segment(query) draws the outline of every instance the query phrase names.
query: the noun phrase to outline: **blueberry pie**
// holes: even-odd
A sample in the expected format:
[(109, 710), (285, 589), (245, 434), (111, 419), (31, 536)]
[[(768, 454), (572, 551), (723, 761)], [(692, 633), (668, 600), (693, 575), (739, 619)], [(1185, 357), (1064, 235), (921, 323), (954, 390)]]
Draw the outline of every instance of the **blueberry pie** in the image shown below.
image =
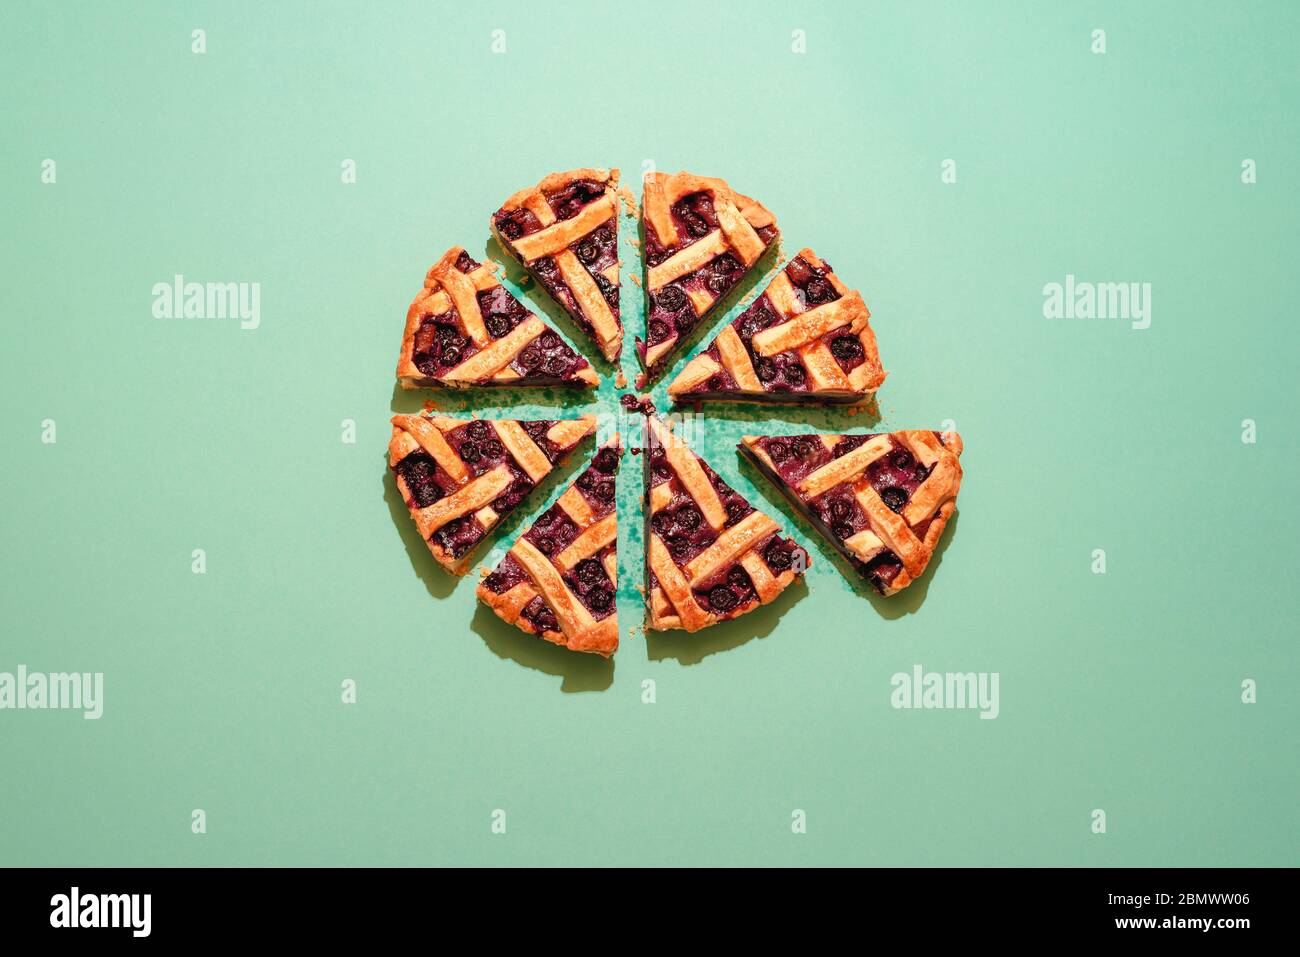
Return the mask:
[(407, 389), (437, 386), (510, 385), (514, 386), (567, 385), (592, 388), (600, 382), (590, 364), (563, 341), (556, 331), (521, 304), (496, 278), (496, 263), (478, 264), (462, 247), (453, 247), (428, 271), (423, 288), (409, 307), (397, 371), (401, 385)]
[(618, 242), (618, 169), (580, 169), (548, 175), (541, 182), (509, 197), (491, 219), (491, 229), (500, 244), (516, 258), (552, 297), (595, 342), (607, 361), (616, 362), (622, 347), (623, 328), (620, 320)]
[(454, 574), (465, 574), (471, 554), (502, 517), (514, 509), (596, 426), (595, 416), (564, 420), (523, 421), (510, 419), (490, 420), (460, 420), (441, 416), (399, 415), (392, 417), (393, 430), (389, 448), (389, 464), (395, 474), (397, 486), (422, 537), (437, 561)]
[(704, 400), (851, 403), (867, 400), (885, 380), (867, 307), (859, 292), (848, 289), (826, 263), (805, 247), (786, 265), (757, 300), (728, 325), (701, 354), (690, 361), (667, 389), (675, 401)]
[(646, 174), (642, 207), (644, 283), (647, 296), (646, 341), (637, 340), (637, 354), (649, 380), (655, 376), (690, 335), (753, 267), (778, 236), (775, 218), (761, 203), (732, 191), (725, 181), (681, 172), (670, 175), (657, 172)]
[(523, 630), (574, 651), (596, 653), (608, 657), (618, 648), (618, 631), (615, 600), (617, 577), (617, 528), (615, 481), (622, 451), (617, 434), (596, 453), (590, 465), (563, 494), (514, 544), (492, 573), (479, 584), (477, 594), (499, 617)]
[(792, 540), (782, 538), (777, 523), (732, 489), (660, 419), (648, 414), (645, 455), (646, 591), (651, 630), (683, 629), (693, 632), (723, 620), (734, 618), (772, 600), (809, 566), (808, 554)]
[(954, 510), (963, 472), (959, 460), (963, 444), (957, 433), (909, 430), (877, 435), (838, 435), (744, 436), (740, 448), (878, 592), (889, 596), (906, 587), (922, 574)]

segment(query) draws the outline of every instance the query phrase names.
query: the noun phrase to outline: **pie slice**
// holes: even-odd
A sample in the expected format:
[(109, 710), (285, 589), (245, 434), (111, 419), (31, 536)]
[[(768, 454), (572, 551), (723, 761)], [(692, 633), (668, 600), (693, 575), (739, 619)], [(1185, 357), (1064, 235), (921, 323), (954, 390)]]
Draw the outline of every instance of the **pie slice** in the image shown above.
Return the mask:
[(501, 618), (525, 631), (574, 651), (590, 652), (609, 657), (619, 646), (615, 597), (617, 577), (617, 519), (615, 501), (615, 478), (623, 451), (617, 434), (597, 452), (589, 466), (563, 494), (514, 544), (492, 573), (486, 576), (477, 589), (478, 597)]
[(490, 226), (499, 243), (514, 256), (593, 340), (608, 361), (616, 363), (622, 347), (623, 328), (620, 320), (618, 242), (618, 170), (587, 168), (551, 174), (536, 185), (512, 194), (492, 217)]
[(496, 278), (497, 263), (478, 263), (460, 246), (451, 248), (428, 272), (423, 288), (409, 307), (396, 374), (403, 388), (506, 385), (517, 386), (567, 385), (590, 388), (600, 383), (589, 363), (562, 340), (558, 333), (519, 302)]
[(736, 618), (773, 599), (810, 565), (807, 553), (792, 540), (781, 538), (778, 524), (736, 492), (658, 418), (648, 414), (645, 474), (647, 569), (646, 593), (651, 630), (683, 629), (693, 632), (726, 619)]
[(641, 213), (644, 237), (645, 289), (647, 296), (646, 342), (637, 339), (637, 352), (648, 381), (654, 378), (692, 331), (706, 319), (758, 261), (779, 235), (774, 217), (764, 206), (750, 198), (733, 192), (725, 181), (682, 172), (670, 175), (656, 172), (646, 175)]
[(811, 249), (804, 248), (786, 265), (757, 300), (728, 325), (701, 354), (690, 361), (667, 389), (676, 402), (698, 400), (852, 403), (867, 400), (885, 379), (869, 320), (870, 314), (859, 292), (849, 289)]
[(565, 460), (581, 440), (596, 430), (596, 417), (589, 415), (577, 419), (533, 421), (472, 419), (460, 420), (442, 416), (400, 415), (392, 417), (393, 430), (388, 455), (399, 491), (435, 559), (449, 571), (460, 576), (467, 570), (472, 552), (501, 518), (517, 507), (557, 464)]
[(893, 595), (922, 575), (954, 509), (962, 475), (959, 459), (963, 445), (958, 433), (912, 430), (874, 435), (840, 435), (744, 436), (740, 448), (875, 589), (884, 595)]

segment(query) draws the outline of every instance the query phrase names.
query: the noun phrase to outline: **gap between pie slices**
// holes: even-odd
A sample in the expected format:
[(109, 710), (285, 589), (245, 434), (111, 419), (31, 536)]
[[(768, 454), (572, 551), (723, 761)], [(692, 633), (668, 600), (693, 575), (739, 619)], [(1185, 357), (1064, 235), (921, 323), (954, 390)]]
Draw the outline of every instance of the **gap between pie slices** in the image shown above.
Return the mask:
[(477, 597), (507, 623), (571, 650), (610, 656), (617, 650), (619, 639), (615, 598), (617, 578), (617, 519), (615, 478), (623, 452), (617, 433), (594, 456), (590, 464), (540, 518), (516, 540), (505, 557), (477, 587)]
[(778, 436), (744, 436), (739, 447), (877, 592), (889, 597), (909, 585), (924, 572), (954, 510), (963, 472), (959, 460), (963, 445), (958, 433), (910, 430), (871, 435), (810, 434)]
[(706, 349), (690, 361), (667, 389), (674, 401), (711, 400), (757, 402), (856, 403), (870, 399), (887, 375), (880, 362), (868, 308), (859, 292), (848, 288), (825, 261), (805, 247), (778, 273), (762, 294), (712, 341)]
[(521, 421), (512, 419), (456, 419), (443, 416), (395, 415), (389, 449), (389, 463), (396, 476), (397, 487), (421, 535), (436, 560), (449, 571), (460, 576), (467, 570), (473, 551), (501, 519), (515, 509), (546, 476), (569, 456), (581, 440), (595, 432), (596, 418), (592, 414), (575, 419)]
[(808, 554), (791, 539), (781, 538), (779, 525), (732, 489), (659, 418), (646, 414), (645, 489), (646, 592), (649, 627), (653, 630), (684, 629), (691, 632), (744, 614), (774, 599), (809, 566)]
[(675, 352), (747, 275), (779, 236), (774, 216), (763, 205), (732, 190), (724, 180), (682, 172), (667, 174), (656, 172), (646, 175), (641, 209), (643, 238), (644, 286), (647, 298), (645, 342), (638, 338), (635, 346), (648, 383), (665, 367)]
[(618, 169), (585, 168), (552, 174), (509, 197), (489, 221), (491, 229), (501, 246), (517, 259), (584, 332), (594, 340), (603, 357), (616, 363), (622, 348), (623, 327), (620, 319), (618, 241)]
[(444, 386), (537, 386), (560, 385), (594, 388), (600, 380), (585, 358), (577, 354), (552, 327), (525, 307), (495, 276), (499, 266), (490, 261), (479, 265), (462, 247), (453, 246), (429, 270), (423, 287), (408, 309), (396, 377), (404, 389)]

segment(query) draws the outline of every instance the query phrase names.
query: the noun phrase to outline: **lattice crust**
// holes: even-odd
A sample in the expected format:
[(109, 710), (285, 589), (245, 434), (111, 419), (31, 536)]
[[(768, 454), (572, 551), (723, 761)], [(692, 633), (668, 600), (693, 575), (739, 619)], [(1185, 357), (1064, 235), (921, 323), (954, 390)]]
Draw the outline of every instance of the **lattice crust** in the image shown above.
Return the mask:
[(389, 463), (396, 475), (396, 485), (420, 533), (437, 562), (458, 576), (466, 571), (475, 550), (501, 518), (512, 510), (596, 428), (596, 416), (587, 415), (575, 420), (533, 421), (475, 419), (463, 420), (443, 416), (394, 415), (389, 449)]
[(829, 541), (884, 595), (893, 595), (909, 585), (924, 572), (953, 512), (963, 475), (959, 461), (964, 446), (958, 433), (907, 430), (872, 436), (817, 435), (781, 436), (743, 436), (741, 447)]
[[(661, 248), (666, 257), (652, 264), (647, 257), (644, 282), (648, 302), (647, 317), (654, 315), (655, 296), (671, 284), (678, 283), (689, 302), (691, 327), (704, 318), (748, 272), (776, 238), (776, 222), (772, 213), (756, 200), (733, 191), (724, 180), (682, 172), (671, 174), (655, 172), (645, 176), (642, 215), (647, 248)], [(656, 338), (647, 325), (647, 342), (637, 348), (646, 370), (656, 369), (691, 331), (672, 328), (667, 338)], [(673, 215), (673, 206), (686, 197), (706, 196), (716, 223), (692, 216), (693, 229)], [(710, 280), (696, 281), (725, 257), (735, 261), (741, 270), (730, 273), (721, 285), (712, 285)]]
[[(550, 325), (528, 310), (501, 285), (496, 275), (500, 265), (492, 262), (474, 263), (462, 246), (449, 249), (429, 270), (422, 289), (408, 309), (396, 376), (404, 389), (438, 386), (463, 387), (481, 385), (541, 386), (556, 383), (595, 388), (600, 381), (590, 365), (567, 346)], [(422, 330), (434, 328), (446, 330), (457, 338), (449, 346), (465, 357), (445, 365), (439, 362), (422, 369), (418, 363), (446, 355), (436, 337)], [(484, 315), (482, 301), (499, 303), (503, 313)], [(555, 370), (540, 368), (546, 361), (556, 361), (561, 367)], [(536, 363), (532, 368), (518, 360), (536, 355)], [(467, 272), (458, 267), (461, 263), (474, 266)]]
[(779, 525), (769, 516), (758, 511), (728, 486), (663, 422), (652, 416), (647, 418), (646, 481), (647, 606), (649, 628), (656, 630), (684, 629), (691, 632), (746, 613), (774, 599), (808, 567), (808, 554), (791, 540), (781, 538)]
[(881, 365), (869, 311), (859, 292), (846, 287), (829, 265), (806, 247), (775, 277), (761, 296), (685, 366), (667, 390), (676, 401), (703, 399), (731, 401), (778, 401), (861, 402), (874, 394), (887, 375)]
[[(618, 308), (619, 264), (617, 259), (618, 169), (585, 168), (550, 174), (535, 186), (527, 187), (510, 196), (489, 222), (498, 242), (522, 263), (554, 298), (595, 341), (605, 359), (616, 362), (622, 347), (623, 329)], [(601, 194), (572, 209), (556, 209), (554, 203), (576, 184), (596, 183)], [(612, 231), (611, 253), (603, 254), (602, 248), (586, 241), (599, 231)], [(517, 230), (510, 227), (516, 213), (526, 214), (518, 221), (524, 224)], [(608, 289), (613, 305), (605, 298)]]
[(614, 498), (614, 480), (622, 450), (617, 433), (595, 456), (591, 464), (548, 511), (515, 541), (504, 560), (479, 584), (476, 595), (500, 617), (524, 631), (575, 651), (596, 653), (608, 657), (618, 648), (618, 627), (614, 597), (617, 585), (617, 516)]

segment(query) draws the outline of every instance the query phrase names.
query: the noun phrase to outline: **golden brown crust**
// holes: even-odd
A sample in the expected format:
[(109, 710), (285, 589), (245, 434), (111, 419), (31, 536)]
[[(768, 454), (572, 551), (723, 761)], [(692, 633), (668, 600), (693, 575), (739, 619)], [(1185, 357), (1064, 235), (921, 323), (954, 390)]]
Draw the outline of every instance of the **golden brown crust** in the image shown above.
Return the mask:
[[(470, 421), (441, 416), (409, 415), (392, 416), (393, 429), (389, 445), (389, 466), (394, 470), (409, 455), (422, 449), (457, 486), (423, 509), (417, 506), (401, 474), (396, 477), (397, 487), (419, 532), (437, 561), (452, 574), (463, 575), (468, 568), (475, 551), (486, 539), (501, 517), (490, 504), (514, 482), (514, 475), (502, 464), (476, 477), (447, 440), (446, 434)], [(516, 420), (482, 420), (490, 423), (520, 469), (537, 482), (554, 468)], [(476, 520), (482, 528), (483, 535), (458, 559), (430, 537), (451, 521), (465, 518)], [(559, 460), (565, 459), (580, 440), (596, 428), (594, 415), (575, 420), (558, 434)], [(516, 439), (518, 434), (527, 439), (531, 452)], [(548, 437), (560, 427), (563, 421), (548, 431)]]
[[(509, 555), (527, 576), (527, 580), (499, 593), (491, 589), (486, 578), (477, 588), (477, 596), (501, 618), (525, 631), (574, 651), (595, 653), (608, 657), (618, 648), (617, 610), (598, 620), (572, 591), (564, 576), (585, 559), (596, 557), (614, 582), (616, 570), (617, 511), (597, 517), (575, 484), (568, 487), (557, 504), (578, 528), (577, 534), (565, 548), (548, 557), (522, 533), (511, 547)], [(540, 629), (522, 613), (539, 595), (554, 616), (559, 629)], [(622, 452), (619, 436), (615, 434), (602, 448)]]
[[(551, 328), (548, 324), (531, 312), (504, 336), (494, 341), (488, 333), (476, 294), (501, 285), (496, 276), (499, 265), (488, 260), (468, 273), (463, 273), (454, 265), (465, 251), (461, 246), (453, 246), (427, 272), (423, 287), (408, 308), (396, 373), (402, 388), (409, 389), (433, 386), (461, 387), (517, 381), (522, 378), (510, 365), (529, 343)], [(428, 376), (415, 365), (415, 337), (426, 318), (443, 314), (454, 307), (467, 337), (479, 349), (471, 357), (433, 377)], [(599, 385), (599, 378), (589, 366), (585, 365), (564, 381), (591, 387)], [(549, 385), (544, 379), (536, 385)]]
[[(763, 291), (778, 321), (753, 335), (751, 345), (753, 357), (770, 357), (794, 351), (803, 363), (808, 389), (797, 394), (800, 400), (821, 399), (839, 404), (868, 402), (887, 376), (881, 364), (875, 335), (870, 325), (870, 313), (860, 293), (850, 289), (830, 270), (824, 276), (840, 297), (828, 303), (809, 306), (782, 269)], [(705, 351), (683, 370), (669, 386), (669, 393), (677, 401), (686, 401), (703, 392), (708, 400), (746, 402), (771, 401), (780, 394), (767, 390), (756, 374), (750, 351), (746, 350), (733, 325), (726, 326)], [(709, 364), (698, 362), (716, 347), (721, 362), (737, 385), (721, 391), (699, 387), (710, 378), (702, 374)], [(827, 343), (841, 336), (855, 336), (862, 347), (862, 361), (845, 373)], [(827, 266), (811, 249), (803, 248), (796, 256), (822, 270)]]
[[(767, 248), (756, 232), (758, 228), (775, 225), (775, 220), (769, 210), (750, 198), (734, 192), (724, 180), (683, 172), (671, 174), (656, 172), (647, 174), (644, 181), (642, 213), (647, 231), (653, 231), (660, 244), (666, 248), (673, 249), (683, 244), (684, 238), (679, 235), (671, 214), (671, 206), (684, 197), (696, 193), (709, 193), (719, 227), (673, 254), (664, 262), (647, 270), (646, 287), (650, 293), (675, 279), (694, 271), (724, 252), (731, 252), (748, 268), (754, 264)], [(696, 303), (697, 314), (703, 313)]]
[[(873, 436), (870, 440), (809, 474), (794, 489), (779, 478), (779, 471), (761, 444), (763, 436), (742, 436), (742, 448), (763, 466), (764, 470), (805, 513), (814, 518), (808, 503), (841, 483), (849, 483), (855, 499), (868, 518), (868, 527), (836, 544), (864, 564), (888, 550), (897, 555), (902, 568), (889, 583), (880, 583), (883, 595), (894, 595), (923, 574), (953, 513), (962, 478), (960, 458), (964, 443), (956, 432), (940, 433), (924, 430), (905, 430)], [(866, 478), (867, 466), (898, 446), (908, 451), (929, 472), (899, 513), (891, 510)], [(844, 436), (826, 435), (821, 437), (828, 450)]]
[[(663, 449), (675, 482), (661, 482), (648, 489), (647, 511), (652, 517), (674, 502), (674, 487), (691, 498), (703, 521), (718, 532), (711, 544), (680, 566), (652, 523), (646, 525), (646, 563), (653, 576), (646, 598), (648, 627), (653, 630), (683, 629), (691, 632), (746, 613), (774, 599), (798, 576), (790, 568), (774, 574), (758, 548), (779, 535), (779, 525), (764, 512), (754, 511), (727, 528), (728, 515), (715, 488), (704, 471), (702, 460), (671, 433), (671, 425), (652, 416), (647, 419), (651, 449)], [(718, 613), (701, 603), (695, 592), (700, 588), (712, 606), (711, 589), (725, 585), (729, 570), (737, 565), (745, 570), (753, 587), (752, 595), (739, 598), (739, 603)]]
[[(539, 231), (512, 239), (503, 235), (498, 227), (495, 214), (490, 220), (490, 227), (499, 244), (527, 268), (531, 269), (540, 259), (553, 258), (576, 302), (580, 313), (592, 327), (593, 337), (603, 356), (610, 362), (616, 362), (622, 346), (623, 329), (588, 270), (569, 250), (572, 245), (613, 218), (617, 237), (619, 169), (582, 168), (547, 175), (538, 184), (523, 189), (510, 196), (502, 206), (501, 211), (528, 208), (543, 226)], [(557, 220), (546, 196), (581, 180), (593, 181), (604, 186), (604, 194), (586, 205), (574, 216), (565, 220)], [(613, 278), (604, 277), (617, 286), (617, 268), (615, 264)]]

